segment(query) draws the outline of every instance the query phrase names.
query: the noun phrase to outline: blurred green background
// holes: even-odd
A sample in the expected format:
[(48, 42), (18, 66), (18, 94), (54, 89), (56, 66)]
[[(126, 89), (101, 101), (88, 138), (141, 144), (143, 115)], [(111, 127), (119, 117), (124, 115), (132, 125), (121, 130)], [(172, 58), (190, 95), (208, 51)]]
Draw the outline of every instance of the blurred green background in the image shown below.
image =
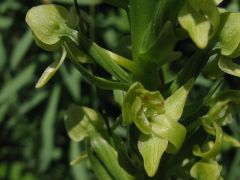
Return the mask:
[[(110, 91), (102, 91), (88, 84), (81, 76), (77, 70), (66, 61), (60, 70), (48, 84), (47, 86), (41, 89), (35, 89), (34, 86), (43, 71), (59, 54), (46, 52), (36, 46), (33, 41), (32, 36), (25, 22), (25, 15), (28, 9), (36, 5), (53, 2), (69, 7), (74, 3), (70, 0), (38, 0), (34, 1), (14, 0), (1, 0), (0, 3), (0, 179), (9, 180), (17, 180), (52, 179), (56, 180), (69, 179), (82, 180), (95, 179), (87, 161), (84, 161), (74, 167), (70, 166), (70, 161), (79, 155), (82, 147), (78, 144), (71, 142), (66, 133), (63, 120), (65, 111), (70, 104), (77, 104), (92, 107), (99, 110), (104, 116), (113, 119), (120, 113), (119, 109), (113, 101), (112, 94)], [(123, 48), (119, 44), (128, 42), (129, 28), (128, 20), (124, 11), (118, 9), (102, 3), (101, 0), (78, 0), (80, 6), (82, 11), (83, 18), (88, 29), (88, 36), (102, 46), (125, 56), (130, 56), (128, 51)], [(240, 150), (229, 150), (227, 146), (223, 153), (222, 164), (224, 164), (223, 175), (228, 180), (235, 180), (240, 179)], [(199, 78), (196, 90), (198, 94), (207, 90), (211, 83), (203, 78)], [(224, 2), (223, 6), (234, 11), (239, 11), (239, 0), (233, 0)], [(230, 76), (226, 76), (229, 86), (233, 88), (240, 88), (239, 80)], [(235, 120), (229, 130), (239, 139), (239, 120)], [(107, 76), (105, 72), (95, 66), (94, 69), (97, 74)], [(178, 70), (178, 64), (174, 64), (174, 67), (169, 67), (173, 72)]]

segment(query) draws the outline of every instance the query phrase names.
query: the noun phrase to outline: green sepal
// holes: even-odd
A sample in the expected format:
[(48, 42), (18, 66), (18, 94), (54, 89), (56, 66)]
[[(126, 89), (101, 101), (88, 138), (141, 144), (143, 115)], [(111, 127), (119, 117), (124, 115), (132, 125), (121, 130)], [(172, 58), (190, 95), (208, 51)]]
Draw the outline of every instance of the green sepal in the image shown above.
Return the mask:
[(150, 135), (150, 136), (142, 134), (139, 139), (138, 142), (138, 147), (139, 151), (143, 158), (144, 163), (144, 167), (148, 175), (148, 176), (153, 177), (155, 174), (159, 166), (160, 161), (163, 154), (167, 147), (168, 143), (169, 142), (165, 139), (158, 137), (154, 135)]
[(165, 115), (169, 117), (173, 120), (178, 121), (180, 118), (183, 112), (184, 107), (187, 99), (187, 97), (194, 83), (194, 79), (190, 79), (187, 83), (176, 91), (169, 97), (166, 99), (164, 105)]
[(218, 45), (221, 50), (221, 54), (228, 57), (233, 58), (240, 56), (240, 39), (239, 35), (240, 31), (240, 24), (238, 23), (240, 20), (240, 13), (234, 13), (226, 12), (221, 14), (221, 30), (219, 34), (219, 43)]
[(27, 12), (26, 19), (27, 24), (28, 24), (32, 31), (35, 37), (37, 44), (47, 50), (55, 50), (61, 46), (62, 42), (61, 37), (64, 36), (71, 36), (71, 35), (76, 32), (68, 26), (68, 13), (67, 9), (58, 5), (49, 4), (45, 5), (40, 5), (32, 8)]
[(232, 59), (225, 56), (220, 56), (219, 60), (218, 61), (218, 65), (221, 70), (226, 73), (237, 77), (240, 77), (240, 65), (237, 64), (232, 61)]
[(94, 131), (104, 132), (104, 121), (102, 117), (99, 113), (94, 110), (87, 107), (84, 107), (72, 105), (67, 111), (64, 119), (65, 121), (65, 125), (68, 134), (71, 139), (76, 142), (82, 141), (84, 138), (91, 137)]
[(62, 49), (62, 53), (60, 58), (56, 60), (46, 68), (44, 72), (42, 74), (40, 78), (35, 86), (36, 88), (40, 88), (44, 86), (54, 75), (60, 67), (64, 61), (66, 57), (67, 53), (65, 48), (63, 46)]
[(198, 47), (202, 49), (206, 47), (209, 41), (215, 34), (216, 33), (220, 23), (220, 15), (217, 8), (216, 3), (212, 0), (206, 2), (206, 0), (197, 0), (193, 1), (187, 0), (185, 4), (182, 8), (179, 14), (179, 18), (178, 19), (180, 24), (189, 34), (189, 35)]
[(220, 180), (222, 179), (220, 174), (222, 167), (216, 161), (210, 160), (206, 161), (202, 160), (193, 165), (190, 171), (191, 176), (196, 179), (199, 180)]
[(167, 152), (170, 153), (176, 153), (181, 147), (185, 139), (186, 135), (186, 128), (182, 125), (176, 121), (169, 118), (164, 114), (160, 115), (157, 115), (153, 117), (151, 123), (152, 129), (152, 133), (160, 138), (166, 139), (169, 143), (168, 142)]

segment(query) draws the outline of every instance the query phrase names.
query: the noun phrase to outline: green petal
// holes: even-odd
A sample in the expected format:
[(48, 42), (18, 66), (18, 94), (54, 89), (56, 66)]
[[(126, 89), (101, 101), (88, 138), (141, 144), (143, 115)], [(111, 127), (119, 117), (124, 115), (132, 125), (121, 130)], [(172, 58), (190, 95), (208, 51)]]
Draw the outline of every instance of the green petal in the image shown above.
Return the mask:
[(125, 96), (122, 108), (123, 124), (124, 125), (130, 125), (134, 120), (132, 116), (133, 114), (135, 115), (140, 109), (140, 107), (136, 105), (135, 107), (132, 107), (132, 103), (133, 104), (135, 100), (137, 95), (138, 95), (136, 91), (139, 89), (143, 88), (143, 87), (140, 83), (136, 82), (130, 87)]
[(224, 133), (223, 137), (223, 141), (231, 145), (231, 146), (239, 148), (240, 146), (240, 141), (239, 141), (236, 139), (232, 137), (225, 133)]
[(64, 47), (62, 47), (62, 54), (60, 58), (56, 60), (50, 65), (47, 67), (43, 73), (35, 86), (36, 88), (40, 88), (44, 86), (54, 75), (60, 67), (64, 61), (66, 57), (66, 51)]
[(167, 147), (168, 143), (168, 141), (164, 139), (160, 138), (156, 136), (151, 136), (141, 135), (138, 141), (138, 148), (143, 158), (144, 162), (144, 166), (148, 176), (153, 177), (155, 174), (159, 166), (160, 160), (163, 154)]
[(218, 125), (217, 125), (214, 123), (215, 132), (216, 136), (215, 142), (213, 143), (209, 143), (209, 149), (207, 151), (203, 152), (198, 145), (194, 146), (193, 150), (193, 154), (196, 156), (201, 157), (205, 159), (215, 158), (219, 153), (221, 150), (223, 135), (222, 128)]

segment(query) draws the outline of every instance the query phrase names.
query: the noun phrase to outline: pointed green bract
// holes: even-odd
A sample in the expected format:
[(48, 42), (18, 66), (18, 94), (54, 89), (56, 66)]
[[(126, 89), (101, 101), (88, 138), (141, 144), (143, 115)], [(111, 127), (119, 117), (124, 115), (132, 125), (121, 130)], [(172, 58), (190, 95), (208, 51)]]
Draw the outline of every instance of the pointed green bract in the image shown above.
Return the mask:
[(168, 143), (168, 141), (162, 138), (152, 135), (148, 136), (144, 135), (141, 135), (138, 141), (138, 148), (143, 158), (144, 163), (144, 167), (147, 173), (150, 177), (154, 176), (159, 166), (160, 160), (163, 154), (167, 147)]

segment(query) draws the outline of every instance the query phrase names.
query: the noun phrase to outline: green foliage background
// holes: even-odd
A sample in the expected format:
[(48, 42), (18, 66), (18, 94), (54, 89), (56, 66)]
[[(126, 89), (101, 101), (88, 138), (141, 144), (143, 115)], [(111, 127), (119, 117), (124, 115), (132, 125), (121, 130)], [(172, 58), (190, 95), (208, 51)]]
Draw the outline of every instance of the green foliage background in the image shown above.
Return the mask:
[[(80, 179), (84, 180), (95, 179), (86, 160), (75, 166), (70, 166), (70, 161), (79, 155), (81, 148), (79, 145), (71, 142), (66, 133), (63, 120), (65, 111), (70, 104), (77, 104), (92, 107), (99, 110), (104, 116), (112, 120), (119, 114), (119, 110), (117, 106), (113, 101), (111, 92), (99, 90), (87, 83), (81, 76), (77, 70), (68, 63), (65, 63), (57, 74), (45, 88), (39, 89), (34, 88), (35, 84), (43, 71), (52, 61), (57, 54), (48, 53), (43, 51), (33, 43), (32, 35), (25, 22), (25, 15), (28, 9), (36, 5), (53, 2), (63, 4), (69, 8), (73, 1), (67, 0), (42, 0), (32, 1), (2, 0), (0, 3), (0, 179), (19, 179), (23, 180), (46, 179)], [(80, 6), (83, 11), (83, 16), (89, 29), (89, 37), (94, 40), (102, 46), (125, 56), (129, 56), (128, 51), (119, 46), (119, 42), (127, 42), (129, 30), (128, 20), (125, 13), (120, 10), (101, 3), (101, 0), (78, 0)], [(240, 179), (240, 150), (230, 150), (226, 146), (223, 153), (222, 164), (224, 165), (223, 176), (228, 180), (235, 180)], [(202, 77), (198, 79), (192, 98), (199, 96), (204, 96), (212, 82), (211, 82)], [(225, 77), (228, 81), (227, 85), (238, 90), (240, 87), (240, 83), (239, 79), (226, 75)], [(224, 1), (224, 5), (233, 11), (239, 11), (239, 0)], [(233, 133), (238, 140), (240, 132), (239, 119), (232, 123), (231, 128), (227, 130)], [(181, 62), (166, 67), (167, 72), (177, 72)], [(181, 48), (191, 53), (193, 47), (189, 47), (187, 43), (181, 45)], [(97, 74), (106, 74), (102, 70), (96, 69)], [(172, 79), (172, 74), (168, 73), (168, 78)], [(118, 133), (125, 133), (120, 130)]]

